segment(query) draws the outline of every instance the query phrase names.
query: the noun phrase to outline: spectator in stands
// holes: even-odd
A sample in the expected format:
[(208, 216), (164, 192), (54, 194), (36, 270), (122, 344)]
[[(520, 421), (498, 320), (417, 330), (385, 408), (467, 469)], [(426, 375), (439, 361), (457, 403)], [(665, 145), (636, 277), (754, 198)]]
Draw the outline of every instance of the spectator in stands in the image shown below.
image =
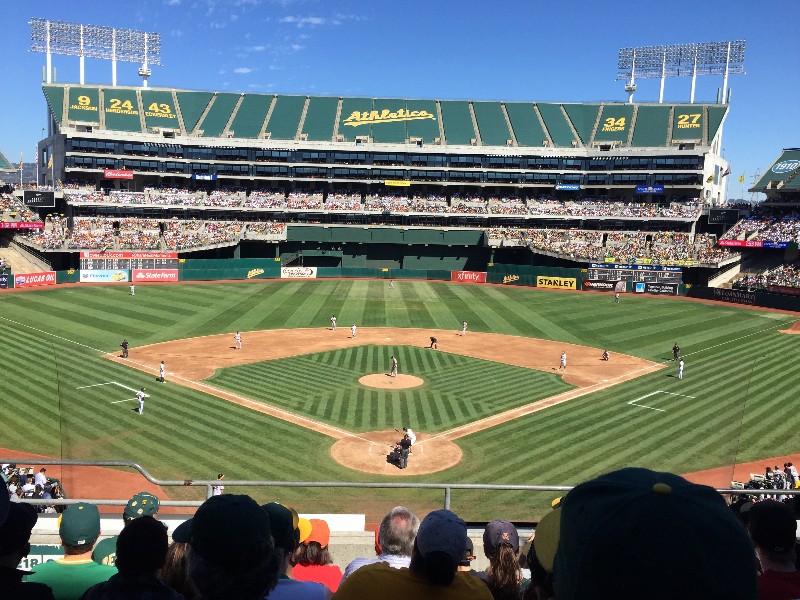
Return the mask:
[(336, 591), (342, 578), (342, 572), (340, 568), (334, 565), (329, 549), (330, 531), (327, 521), (319, 519), (299, 519), (301, 524), (308, 523), (310, 530), (306, 536), (303, 535), (303, 527), (301, 527), (301, 539), (293, 560), (292, 576), (299, 581), (312, 581), (326, 585), (332, 592)]
[(260, 600), (276, 585), (280, 561), (273, 544), (269, 520), (266, 514), (253, 499), (245, 495), (228, 494), (209, 498), (198, 509), (194, 516), (183, 529), (177, 528), (172, 537), (177, 541), (190, 544), (189, 559), (189, 575), (203, 600)]
[(68, 507), (62, 514), (59, 527), (59, 533), (64, 550), (64, 557), (38, 565), (32, 574), (27, 577), (27, 581), (43, 583), (49, 585), (53, 590), (56, 600), (78, 600), (87, 589), (97, 583), (105, 581), (117, 572), (117, 568), (98, 564), (91, 560), (92, 549), (100, 533), (100, 516), (97, 506), (87, 503), (78, 503)]
[[(39, 583), (23, 582), (23, 576), (29, 573), (16, 569), (21, 560), (30, 553), (31, 546), (29, 542), (32, 530), (38, 518), (35, 508), (28, 504), (14, 503), (9, 506), (7, 494), (0, 494), (3, 499), (0, 505), (0, 523), (5, 517), (5, 521), (0, 526), (0, 589), (6, 598), (20, 598), (26, 600), (54, 600), (53, 592), (47, 585)], [(2, 507), (8, 510), (7, 516)]]
[(477, 577), (480, 573), (471, 568), (471, 561), (475, 560), (474, 549), (474, 545), (471, 539), (467, 536), (466, 543), (466, 547), (462, 559), (458, 565), (458, 572), (466, 572)]
[(116, 600), (128, 598), (145, 598), (149, 600), (184, 600), (182, 596), (157, 578), (155, 572), (164, 565), (168, 547), (167, 527), (151, 516), (144, 516), (126, 525), (120, 534), (117, 544), (117, 559), (116, 564), (118, 572), (106, 581), (89, 588), (83, 596), (81, 600)]
[(315, 600), (329, 600), (332, 596), (332, 592), (322, 583), (311, 581), (301, 581), (293, 578), (292, 560), (300, 540), (299, 519), (295, 511), (276, 502), (272, 502), (262, 506), (262, 509), (269, 519), (275, 546), (280, 558), (279, 579), (276, 586), (267, 596), (267, 600), (296, 600), (300, 599)]
[(481, 578), (485, 581), (495, 600), (516, 600), (520, 594), (521, 574), (518, 560), (519, 546), (519, 538), (517, 530), (510, 522), (503, 520), (493, 520), (487, 524), (483, 534), (484, 552), (490, 563), (485, 572), (480, 574)]
[(557, 505), (555, 500), (552, 504), (554, 510), (546, 514), (539, 522), (536, 527), (532, 542), (527, 553), (527, 565), (531, 573), (531, 580), (522, 593), (522, 600), (534, 600), (555, 598), (553, 587), (553, 563), (558, 543), (561, 513), (559, 497)]
[(761, 572), (758, 578), (758, 600), (779, 600), (800, 598), (800, 572), (795, 567), (797, 541), (796, 536), (797, 522), (791, 508), (785, 504), (772, 500), (764, 500), (754, 504), (747, 513), (748, 521), (748, 530), (760, 564)]
[(337, 600), (359, 600), (384, 596), (388, 593), (395, 597), (422, 600), (446, 598), (454, 600), (459, 599), (488, 600), (492, 597), (487, 587), (475, 577), (467, 573), (457, 571), (458, 564), (463, 559), (466, 545), (467, 534), (465, 522), (448, 510), (437, 510), (428, 514), (421, 524), (414, 545), (409, 569), (395, 569), (384, 563), (369, 565), (363, 567), (343, 581), (336, 595)]
[(44, 489), (48, 484), (48, 479), (45, 474), (46, 472), (46, 468), (41, 468), (39, 472), (34, 476), (34, 485), (41, 485)]
[(175, 529), (177, 530), (173, 533), (173, 540), (168, 549), (164, 564), (157, 573), (157, 577), (174, 590), (183, 595), (186, 600), (193, 600), (199, 595), (188, 573), (188, 559), (189, 543), (175, 541), (175, 538), (185, 539), (178, 530), (186, 531), (190, 526), (190, 521), (186, 521)]
[[(159, 506), (159, 499), (148, 492), (141, 492), (134, 495), (128, 502), (123, 512), (123, 519), (126, 526), (136, 519), (146, 516), (153, 516), (158, 512)], [(116, 559), (116, 549), (118, 541), (118, 536), (113, 536), (104, 539), (97, 543), (92, 554), (92, 559), (99, 564), (102, 564), (114, 566)]]
[[(645, 598), (652, 600), (708, 600), (712, 598), (756, 599), (756, 558), (746, 532), (718, 492), (712, 488), (694, 484), (674, 474), (655, 472), (639, 468), (625, 468), (578, 485), (564, 497), (561, 504), (559, 533), (550, 540), (549, 552), (555, 554), (553, 570), (556, 598), (560, 600), (629, 600)], [(536, 553), (541, 557), (547, 544), (535, 539)]]
[(382, 520), (378, 528), (376, 551), (378, 556), (371, 558), (358, 558), (352, 561), (346, 568), (342, 580), (343, 581), (359, 568), (374, 563), (385, 562), (391, 567), (397, 568), (408, 567), (414, 543), (420, 524), (419, 520), (413, 512), (404, 506), (397, 506), (387, 513)]

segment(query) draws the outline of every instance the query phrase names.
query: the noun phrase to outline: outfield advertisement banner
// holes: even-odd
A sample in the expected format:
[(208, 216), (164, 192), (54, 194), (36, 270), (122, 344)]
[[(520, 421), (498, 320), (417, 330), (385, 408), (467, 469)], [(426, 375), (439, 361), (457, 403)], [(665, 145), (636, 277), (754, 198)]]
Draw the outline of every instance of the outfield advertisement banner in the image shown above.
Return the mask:
[(714, 299), (721, 301), (735, 303), (750, 305), (756, 305), (756, 293), (748, 291), (731, 289), (714, 288)]
[(24, 287), (43, 286), (56, 284), (56, 271), (45, 271), (47, 272), (14, 274), (14, 288)]
[(94, 283), (101, 282), (125, 282), (129, 281), (129, 275), (127, 270), (80, 270), (80, 282), (90, 282)]
[(451, 282), (470, 283), (487, 283), (487, 272), (463, 271), (451, 271)]
[(281, 267), (281, 278), (301, 279), (316, 278), (317, 276), (317, 267)]
[(796, 287), (783, 286), (777, 285), (768, 285), (768, 291), (774, 293), (788, 295), (796, 296), (800, 296), (800, 288)]
[(564, 289), (575, 290), (577, 281), (575, 278), (548, 277), (549, 276), (537, 276), (536, 281), (536, 287), (555, 289)]
[(170, 282), (168, 283), (178, 282), (178, 269), (134, 269), (132, 272), (132, 281), (135, 282)]
[(618, 285), (619, 281), (598, 280), (591, 279), (585, 279), (583, 282), (583, 289), (586, 290), (607, 291), (612, 292), (616, 290)]
[(7, 274), (3, 274), (1, 275), (0, 276), (0, 289), (7, 289), (9, 286), (9, 275)]
[(678, 295), (679, 284), (676, 284), (641, 282), (633, 282), (633, 291), (636, 293), (641, 293), (663, 295)]

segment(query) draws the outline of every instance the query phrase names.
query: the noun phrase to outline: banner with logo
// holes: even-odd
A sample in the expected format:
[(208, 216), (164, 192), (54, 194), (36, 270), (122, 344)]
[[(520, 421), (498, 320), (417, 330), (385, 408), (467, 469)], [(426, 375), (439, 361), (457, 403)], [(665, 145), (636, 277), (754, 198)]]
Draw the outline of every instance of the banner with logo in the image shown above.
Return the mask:
[(10, 279), (8, 274), (0, 274), (0, 289), (6, 289), (9, 287), (9, 283)]
[(102, 252), (96, 251), (80, 252), (80, 258), (95, 259), (153, 259), (178, 258), (178, 252), (152, 252), (118, 251), (108, 251)]
[(116, 179), (131, 180), (135, 177), (133, 171), (127, 170), (105, 169), (102, 176), (106, 179)]
[(800, 296), (800, 288), (796, 287), (783, 286), (777, 285), (768, 285), (768, 291), (774, 293), (788, 295), (796, 296)]
[(281, 267), (281, 278), (294, 279), (302, 279), (317, 278), (317, 267)]
[(51, 208), (55, 207), (55, 195), (53, 191), (31, 190), (23, 190), (23, 202), (26, 206), (33, 207), (47, 207)]
[(451, 282), (470, 283), (486, 283), (487, 279), (487, 272), (463, 271), (451, 271)]
[(103, 282), (125, 282), (129, 281), (129, 275), (127, 270), (118, 270), (80, 270), (80, 274), (79, 278), (80, 282), (88, 282), (92, 283)]
[(637, 185), (635, 189), (636, 194), (664, 194), (664, 184), (654, 184), (652, 185)]
[(756, 301), (756, 293), (748, 291), (722, 288), (714, 288), (714, 299), (721, 301), (735, 303), (750, 305), (755, 305)]
[(56, 271), (45, 271), (47, 272), (14, 274), (14, 288), (52, 285), (56, 284)]
[(15, 221), (13, 222), (0, 222), (0, 229), (44, 229), (44, 222), (19, 222)]
[(583, 279), (583, 290), (605, 291), (612, 292), (617, 290), (618, 281), (601, 280), (591, 279)]
[(641, 293), (661, 295), (678, 295), (678, 284), (657, 283), (643, 282), (633, 282), (633, 291), (636, 293)]
[(136, 283), (153, 282), (167, 282), (171, 283), (178, 282), (178, 269), (134, 269), (132, 272), (132, 281)]
[(549, 276), (536, 276), (536, 287), (554, 289), (564, 289), (575, 290), (577, 281), (575, 278), (548, 277)]

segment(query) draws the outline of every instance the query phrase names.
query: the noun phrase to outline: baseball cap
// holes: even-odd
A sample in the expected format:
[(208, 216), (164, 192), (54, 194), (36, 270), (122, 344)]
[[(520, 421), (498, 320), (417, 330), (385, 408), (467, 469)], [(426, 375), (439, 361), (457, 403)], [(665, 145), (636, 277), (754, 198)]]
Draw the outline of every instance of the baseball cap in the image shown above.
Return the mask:
[(553, 568), (556, 597), (560, 600), (633, 600), (645, 596), (650, 600), (728, 598), (757, 598), (755, 553), (745, 530), (721, 497), (713, 488), (692, 483), (677, 475), (638, 468), (625, 468), (578, 485), (562, 499), (558, 545)]
[(763, 500), (754, 504), (748, 511), (748, 530), (753, 541), (765, 551), (777, 553), (787, 553), (795, 547), (797, 523), (792, 510), (785, 504), (772, 500)]
[(312, 528), (311, 521), (305, 518), (300, 517), (298, 520), (298, 528), (300, 532), (299, 538), (299, 542), (302, 543), (306, 542), (311, 534)]
[(423, 558), (435, 551), (443, 552), (452, 557), (454, 561), (460, 562), (463, 558), (466, 545), (467, 529), (464, 521), (451, 511), (442, 509), (430, 512), (424, 519), (420, 525), (416, 539), (417, 550)]
[(519, 539), (517, 530), (515, 526), (509, 522), (504, 520), (493, 520), (487, 524), (483, 534), (484, 553), (488, 556), (494, 556), (502, 543), (509, 543), (515, 552), (519, 551)]
[[(21, 503), (11, 503), (9, 507), (5, 522), (0, 527), (0, 555), (10, 553), (22, 549), (28, 542), (30, 538), (32, 530), (38, 519), (38, 514), (36, 510), (32, 505)], [(0, 490), (0, 496), (9, 496)]]
[(193, 550), (208, 561), (227, 567), (245, 567), (262, 558), (265, 551), (271, 549), (271, 532), (269, 519), (256, 502), (248, 495), (225, 494), (207, 499), (198, 509), (193, 518), (177, 528), (173, 534), (173, 539), (180, 542), (188, 540)]
[[(539, 563), (548, 573), (552, 573), (555, 556), (558, 547), (561, 518), (561, 508), (555, 508), (554, 510), (546, 514), (539, 522), (536, 527), (533, 543), (533, 548)], [(530, 548), (527, 553), (530, 555)]]
[(459, 563), (459, 566), (462, 566), (466, 567), (470, 566), (471, 561), (475, 559), (474, 550), (474, 545), (471, 539), (468, 536), (466, 539), (466, 546), (462, 558)]
[(310, 522), (312, 527), (311, 532), (306, 541), (309, 542), (318, 542), (323, 547), (328, 546), (330, 541), (330, 528), (326, 521), (321, 519), (311, 519)]
[(128, 502), (124, 510), (123, 517), (125, 521), (131, 521), (139, 517), (155, 515), (159, 509), (159, 498), (148, 492), (139, 492), (132, 497)]
[(300, 531), (298, 525), (299, 518), (296, 512), (292, 509), (276, 502), (272, 502), (261, 506), (264, 513), (268, 516), (273, 538), (276, 546), (288, 551), (294, 549), (299, 542), (300, 536)]
[(68, 507), (61, 515), (59, 519), (59, 534), (64, 544), (70, 546), (78, 546), (95, 542), (100, 534), (100, 516), (97, 506), (87, 503), (78, 503)]

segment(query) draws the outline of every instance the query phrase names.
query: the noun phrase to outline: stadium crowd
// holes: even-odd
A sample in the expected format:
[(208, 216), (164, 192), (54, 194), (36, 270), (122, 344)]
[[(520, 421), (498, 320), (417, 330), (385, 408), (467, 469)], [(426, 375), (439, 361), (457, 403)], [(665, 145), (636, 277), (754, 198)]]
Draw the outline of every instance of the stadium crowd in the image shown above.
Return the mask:
[(748, 290), (767, 289), (771, 286), (779, 286), (796, 288), (800, 288), (800, 264), (795, 263), (791, 264), (784, 264), (765, 271), (759, 274), (748, 274), (736, 280), (732, 284), (733, 289), (744, 289)]
[[(0, 476), (7, 490), (8, 498), (16, 502), (28, 499), (43, 500), (62, 499), (66, 498), (59, 480), (49, 478), (46, 474), (46, 468), (41, 468), (37, 473), (33, 467), (20, 467), (12, 463), (5, 463), (0, 466)], [(53, 513), (63, 511), (63, 506), (40, 504), (35, 507), (38, 512)]]
[[(551, 503), (553, 508), (541, 518), (533, 535), (524, 542), (514, 524), (501, 518), (487, 522), (482, 533), (482, 550), (489, 564), (483, 572), (470, 568), (476, 554), (464, 520), (448, 509), (434, 510), (421, 520), (408, 507), (396, 506), (384, 516), (375, 533), (375, 554), (350, 561), (343, 572), (334, 562), (330, 547), (330, 528), (326, 520), (301, 518), (293, 508), (272, 501), (261, 506), (249, 496), (219, 493), (206, 500), (189, 520), (172, 529), (170, 542), (167, 527), (158, 520), (159, 498), (144, 491), (133, 496), (124, 509), (120, 535), (100, 540), (100, 515), (96, 505), (82, 502), (67, 507), (58, 525), (65, 558), (34, 565), (32, 572), (15, 568), (31, 550), (30, 539), (39, 514), (27, 503), (0, 494), (0, 580), (9, 598), (106, 600), (128, 598), (155, 600), (252, 600), (317, 599), (360, 600), (394, 595), (417, 600), (571, 600), (612, 599), (701, 600), (732, 598), (747, 600), (782, 600), (800, 597), (800, 573), (797, 569), (797, 504), (793, 496), (779, 501), (762, 489), (729, 503), (713, 488), (692, 483), (675, 474), (626, 467), (582, 483)], [(796, 470), (785, 475), (797, 479)]]
[(771, 208), (756, 208), (746, 217), (737, 222), (734, 226), (723, 235), (721, 239), (733, 240), (738, 239), (791, 242), (800, 243), (800, 213), (793, 211), (788, 212), (776, 210)]

